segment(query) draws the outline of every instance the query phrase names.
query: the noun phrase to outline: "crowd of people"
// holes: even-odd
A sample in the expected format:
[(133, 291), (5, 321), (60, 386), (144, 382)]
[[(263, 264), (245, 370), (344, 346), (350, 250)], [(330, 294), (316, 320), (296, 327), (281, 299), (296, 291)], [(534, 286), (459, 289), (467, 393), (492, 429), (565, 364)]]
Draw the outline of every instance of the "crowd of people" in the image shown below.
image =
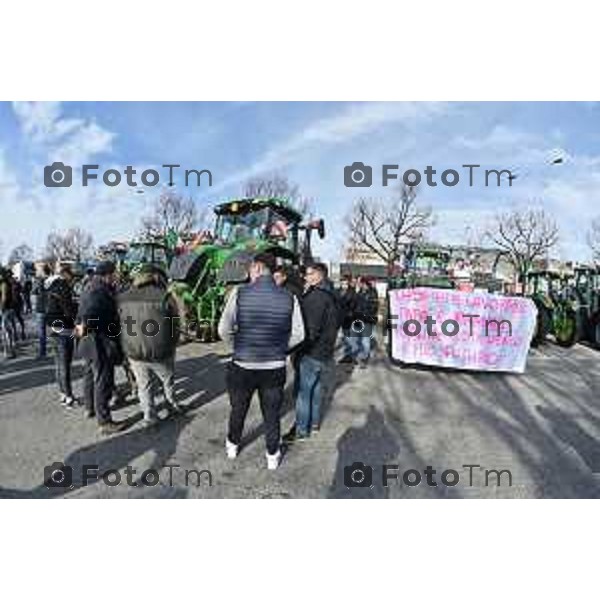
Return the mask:
[(22, 341), (26, 339), (24, 315), (25, 310), (31, 311), (30, 294), (30, 286), (24, 286), (14, 277), (9, 269), (4, 269), (0, 267), (0, 330), (2, 338), (3, 356), (8, 359), (16, 358), (16, 343), (18, 339), (19, 327)]
[[(232, 350), (226, 378), (230, 409), (225, 446), (226, 456), (233, 461), (242, 447), (244, 424), (253, 396), (257, 392), (264, 421), (267, 467), (275, 470), (281, 462), (283, 446), (308, 439), (319, 431), (323, 412), (324, 388), (334, 385), (336, 344), (341, 329), (344, 354), (339, 363), (366, 366), (371, 354), (378, 309), (377, 293), (369, 280), (345, 278), (340, 289), (335, 289), (324, 263), (308, 264), (300, 274), (276, 263), (273, 254), (258, 254), (249, 265), (248, 283), (233, 288), (228, 294), (218, 327), (219, 335)], [(176, 303), (169, 293), (167, 277), (158, 267), (147, 265), (140, 266), (127, 286), (118, 285), (114, 263), (102, 262), (79, 283), (80, 297), (75, 298), (73, 273), (68, 266), (61, 266), (53, 273), (48, 265), (40, 265), (28, 292), (4, 269), (0, 274), (0, 310), (4, 353), (7, 359), (14, 357), (18, 322), (24, 338), (23, 311), (33, 314), (38, 358), (46, 357), (48, 338), (52, 342), (60, 403), (69, 409), (84, 406), (86, 417), (96, 420), (103, 434), (112, 434), (123, 430), (127, 424), (113, 420), (112, 414), (116, 367), (123, 367), (141, 406), (144, 426), (155, 427), (158, 423), (153, 381), (160, 382), (169, 412), (175, 416), (184, 410), (175, 395), (175, 361), (180, 324)], [(293, 394), (295, 401), (295, 425), (283, 436), (281, 430), (281, 416), (289, 360), (293, 368)], [(72, 364), (76, 356), (84, 360), (83, 401), (73, 395)]]

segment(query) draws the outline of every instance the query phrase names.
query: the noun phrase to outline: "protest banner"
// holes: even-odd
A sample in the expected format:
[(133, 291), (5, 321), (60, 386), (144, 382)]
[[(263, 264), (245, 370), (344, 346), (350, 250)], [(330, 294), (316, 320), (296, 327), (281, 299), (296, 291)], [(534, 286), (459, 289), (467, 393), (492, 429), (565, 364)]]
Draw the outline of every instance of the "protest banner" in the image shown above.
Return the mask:
[(417, 287), (418, 288), (389, 290), (389, 329), (392, 358), (405, 363), (415, 363), (459, 369), (524, 373), (527, 356), (536, 325), (537, 310), (530, 298), (501, 296), (483, 292), (466, 292), (442, 289)]

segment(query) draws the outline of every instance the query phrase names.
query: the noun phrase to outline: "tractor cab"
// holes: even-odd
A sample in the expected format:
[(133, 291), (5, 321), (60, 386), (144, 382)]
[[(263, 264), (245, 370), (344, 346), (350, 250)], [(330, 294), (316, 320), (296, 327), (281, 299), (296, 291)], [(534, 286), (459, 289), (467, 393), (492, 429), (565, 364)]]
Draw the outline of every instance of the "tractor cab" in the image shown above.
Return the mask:
[(590, 342), (600, 349), (600, 269), (597, 267), (583, 266), (575, 268), (574, 294), (575, 292), (578, 302), (578, 311), (580, 331), (580, 338)]
[(169, 269), (170, 290), (178, 305), (185, 329), (204, 341), (214, 340), (217, 336), (217, 326), (227, 293), (230, 288), (247, 280), (249, 263), (257, 253), (267, 253), (273, 255), (279, 264), (293, 265), (290, 277), (296, 277), (298, 265), (312, 259), (311, 244), (311, 232), (316, 229), (322, 238), (324, 231), (323, 220), (316, 220), (302, 224), (302, 215), (288, 204), (287, 200), (274, 198), (245, 198), (230, 201), (219, 205), (215, 208), (216, 222), (213, 233), (203, 232), (195, 241), (174, 257)]
[(128, 251), (128, 247), (127, 243), (115, 241), (112, 241), (98, 248), (96, 259), (99, 261), (112, 261), (119, 270), (121, 268)]
[(169, 253), (166, 245), (159, 241), (148, 239), (150, 240), (142, 240), (131, 242), (123, 261), (130, 274), (143, 265), (152, 265), (160, 268), (165, 272), (169, 264)]
[(220, 205), (215, 208), (217, 218), (214, 235), (214, 243), (229, 246), (265, 241), (285, 247), (294, 254), (298, 254), (298, 233), (302, 215), (291, 207), (283, 200), (271, 198), (257, 198), (234, 200)]
[(393, 279), (390, 283), (390, 288), (432, 287), (436, 288), (449, 289), (454, 288), (453, 282), (450, 276), (450, 271), (449, 266), (451, 258), (451, 254), (448, 250), (422, 247), (418, 247), (414, 246), (410, 246), (406, 254), (405, 267), (399, 277)]
[(536, 329), (534, 336), (534, 346), (544, 342), (549, 334), (553, 335), (558, 345), (565, 347), (571, 347), (581, 338), (581, 331), (579, 305), (576, 295), (574, 294), (576, 274), (545, 270), (529, 272), (527, 278), (529, 290), (529, 295), (534, 302), (538, 311)]
[(527, 277), (529, 295), (538, 299), (549, 307), (553, 306), (562, 297), (565, 280), (565, 276), (561, 273), (557, 271), (545, 270), (537, 270), (528, 272)]

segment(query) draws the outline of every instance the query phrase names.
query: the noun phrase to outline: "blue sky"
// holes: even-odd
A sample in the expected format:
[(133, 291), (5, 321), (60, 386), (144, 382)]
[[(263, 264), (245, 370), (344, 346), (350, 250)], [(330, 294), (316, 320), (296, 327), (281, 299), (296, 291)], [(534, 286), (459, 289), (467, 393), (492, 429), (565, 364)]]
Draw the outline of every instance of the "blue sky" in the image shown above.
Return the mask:
[[(430, 237), (443, 242), (465, 242), (467, 229), (476, 237), (499, 210), (542, 204), (561, 224), (561, 242), (555, 253), (562, 258), (588, 259), (584, 233), (591, 218), (600, 214), (600, 104), (544, 102), (391, 103), (309, 102), (289, 103), (93, 102), (37, 103), (0, 103), (0, 254), (4, 259), (11, 248), (24, 241), (41, 251), (48, 232), (79, 225), (93, 232), (96, 243), (133, 236), (159, 188), (148, 189), (143, 195), (136, 194), (124, 184), (112, 189), (100, 184), (50, 189), (43, 186), (43, 165), (58, 160), (74, 166), (89, 162), (100, 164), (102, 169), (131, 165), (139, 171), (173, 161), (185, 168), (209, 168), (213, 174), (213, 188), (178, 188), (203, 207), (240, 194), (244, 182), (249, 176), (275, 173), (289, 177), (313, 203), (317, 216), (324, 216), (329, 234), (316, 250), (325, 259), (338, 260), (345, 243), (344, 217), (356, 197), (392, 197), (395, 189), (382, 187), (378, 175), (382, 163), (400, 164), (401, 170), (432, 165), (439, 173), (446, 168), (458, 168), (462, 181), (454, 188), (419, 186), (419, 200), (433, 207), (438, 221)], [(512, 187), (469, 186), (461, 164), (478, 163), (484, 168), (511, 169), (519, 174)], [(357, 160), (374, 166), (375, 185), (368, 189), (344, 187), (343, 167)], [(559, 152), (565, 159), (564, 164), (552, 167), (549, 160)]]

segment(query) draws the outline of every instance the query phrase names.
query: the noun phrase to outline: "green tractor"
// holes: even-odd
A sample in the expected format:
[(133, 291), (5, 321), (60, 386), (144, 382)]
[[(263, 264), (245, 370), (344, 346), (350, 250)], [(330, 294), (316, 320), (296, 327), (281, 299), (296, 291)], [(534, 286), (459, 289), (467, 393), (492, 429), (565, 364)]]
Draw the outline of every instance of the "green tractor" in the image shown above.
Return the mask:
[(405, 268), (400, 276), (392, 278), (388, 281), (390, 289), (399, 289), (419, 287), (428, 287), (450, 289), (454, 287), (449, 275), (449, 266), (451, 255), (449, 251), (435, 248), (419, 247), (411, 245), (406, 254)]
[(579, 341), (581, 327), (577, 297), (574, 291), (573, 282), (569, 276), (553, 271), (539, 270), (528, 273), (528, 281), (531, 292), (530, 297), (534, 302), (538, 311), (536, 327), (533, 340), (533, 345), (538, 345), (544, 342), (549, 334), (554, 335), (557, 344), (563, 347), (570, 347)]
[(189, 246), (187, 251), (174, 257), (169, 268), (170, 291), (178, 304), (182, 330), (185, 336), (208, 342), (218, 339), (217, 327), (228, 290), (233, 286), (247, 281), (249, 263), (255, 254), (264, 252), (273, 254), (278, 263), (298, 266), (311, 260), (311, 234), (315, 229), (321, 238), (325, 236), (323, 219), (301, 224), (302, 215), (281, 198), (245, 198), (220, 204), (215, 208), (216, 222), (214, 233), (209, 233)]
[(96, 258), (97, 261), (110, 261), (114, 263), (119, 273), (124, 269), (124, 262), (128, 251), (128, 247), (127, 243), (115, 241), (112, 241), (99, 247), (97, 251)]
[(158, 267), (167, 272), (174, 253), (167, 243), (160, 238), (149, 238), (137, 240), (130, 242), (127, 252), (123, 258), (123, 263), (124, 271), (129, 275), (133, 274), (143, 265), (152, 265)]
[(578, 300), (579, 335), (580, 339), (590, 342), (591, 344), (600, 349), (600, 268), (596, 267), (577, 267), (575, 270), (574, 292)]

